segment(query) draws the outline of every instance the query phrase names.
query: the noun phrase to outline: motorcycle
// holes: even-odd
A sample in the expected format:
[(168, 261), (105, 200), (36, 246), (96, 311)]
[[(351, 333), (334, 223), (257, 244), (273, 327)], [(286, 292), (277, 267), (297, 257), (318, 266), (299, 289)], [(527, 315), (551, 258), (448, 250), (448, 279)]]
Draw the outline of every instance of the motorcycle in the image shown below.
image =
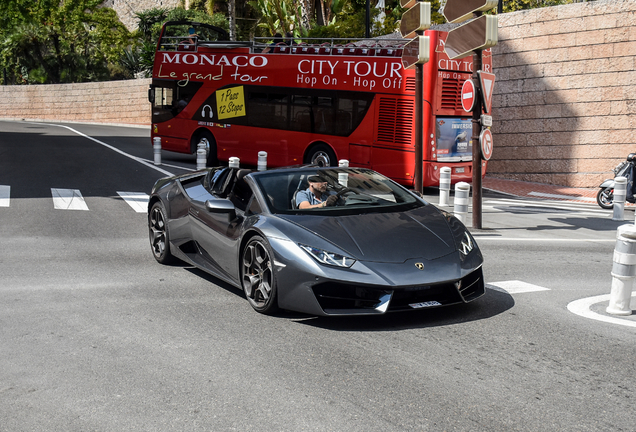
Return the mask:
[[(633, 191), (634, 169), (636, 162), (636, 153), (630, 153), (625, 160), (618, 164), (613, 170), (615, 177), (623, 177), (627, 178), (627, 191)], [(600, 207), (604, 209), (612, 209), (614, 204), (613, 204), (615, 180), (613, 179), (605, 179), (602, 183), (596, 197), (597, 202)], [(635, 203), (634, 193), (627, 193), (626, 202)]]

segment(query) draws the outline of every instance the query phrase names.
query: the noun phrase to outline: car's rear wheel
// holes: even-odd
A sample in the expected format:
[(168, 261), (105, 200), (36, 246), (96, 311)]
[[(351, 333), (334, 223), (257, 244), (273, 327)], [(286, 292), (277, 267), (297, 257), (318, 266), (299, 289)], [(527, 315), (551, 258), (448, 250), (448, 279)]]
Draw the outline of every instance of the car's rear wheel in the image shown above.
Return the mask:
[(242, 284), (244, 292), (248, 301), (253, 308), (260, 313), (269, 314), (278, 310), (277, 292), (276, 281), (273, 265), (273, 254), (269, 245), (266, 240), (259, 236), (256, 236), (250, 239), (243, 251), (241, 259), (241, 270)]
[(150, 244), (152, 249), (153, 255), (158, 262), (163, 264), (167, 264), (174, 261), (174, 258), (170, 251), (169, 240), (169, 234), (167, 224), (166, 210), (161, 202), (156, 202), (151, 208), (148, 218)]

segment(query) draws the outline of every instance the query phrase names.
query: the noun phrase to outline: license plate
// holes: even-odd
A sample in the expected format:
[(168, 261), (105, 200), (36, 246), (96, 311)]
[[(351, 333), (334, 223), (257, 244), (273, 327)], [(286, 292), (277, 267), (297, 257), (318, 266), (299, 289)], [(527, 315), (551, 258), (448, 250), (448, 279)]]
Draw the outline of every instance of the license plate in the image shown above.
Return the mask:
[(463, 173), (465, 172), (465, 168), (463, 167), (461, 168), (456, 168), (455, 172), (458, 173)]
[(436, 301), (427, 301), (429, 302), (424, 302), (409, 304), (410, 307), (415, 308), (424, 308), (428, 307), (441, 306), (441, 303)]

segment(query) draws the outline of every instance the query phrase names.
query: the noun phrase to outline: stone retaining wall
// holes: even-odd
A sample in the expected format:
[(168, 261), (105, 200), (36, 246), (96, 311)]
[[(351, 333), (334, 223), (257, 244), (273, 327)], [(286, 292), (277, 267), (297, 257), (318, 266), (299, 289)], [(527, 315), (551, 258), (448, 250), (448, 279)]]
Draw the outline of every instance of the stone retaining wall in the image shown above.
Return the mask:
[(489, 175), (503, 178), (582, 187), (595, 187), (611, 174), (610, 170), (630, 152), (636, 152), (636, 73), (634, 69), (636, 50), (636, 0), (599, 0), (505, 14), (499, 17), (499, 43), (493, 50), (493, 61), (496, 78), (493, 103), (494, 154), (489, 167)]
[(147, 93), (151, 79), (146, 79), (133, 80), (69, 84), (41, 85), (0, 86), (0, 117), (36, 120), (84, 122), (124, 124), (150, 125), (151, 106), (147, 98)]

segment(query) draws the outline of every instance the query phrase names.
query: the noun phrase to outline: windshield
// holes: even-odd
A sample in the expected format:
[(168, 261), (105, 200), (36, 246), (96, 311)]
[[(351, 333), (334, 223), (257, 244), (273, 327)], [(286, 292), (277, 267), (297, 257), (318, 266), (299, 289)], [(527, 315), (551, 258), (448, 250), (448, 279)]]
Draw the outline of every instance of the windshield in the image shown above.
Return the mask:
[[(257, 183), (267, 201), (271, 212), (287, 214), (294, 213), (313, 213), (325, 215), (334, 214), (349, 214), (404, 210), (420, 206), (425, 204), (408, 191), (387, 178), (369, 169), (349, 168), (306, 168), (292, 171), (287, 170), (262, 172), (254, 176)], [(317, 197), (318, 202), (323, 199), (333, 195), (337, 198), (330, 200), (334, 205), (303, 210), (299, 209), (299, 202), (310, 194), (309, 179), (326, 183), (326, 188), (321, 197)]]

